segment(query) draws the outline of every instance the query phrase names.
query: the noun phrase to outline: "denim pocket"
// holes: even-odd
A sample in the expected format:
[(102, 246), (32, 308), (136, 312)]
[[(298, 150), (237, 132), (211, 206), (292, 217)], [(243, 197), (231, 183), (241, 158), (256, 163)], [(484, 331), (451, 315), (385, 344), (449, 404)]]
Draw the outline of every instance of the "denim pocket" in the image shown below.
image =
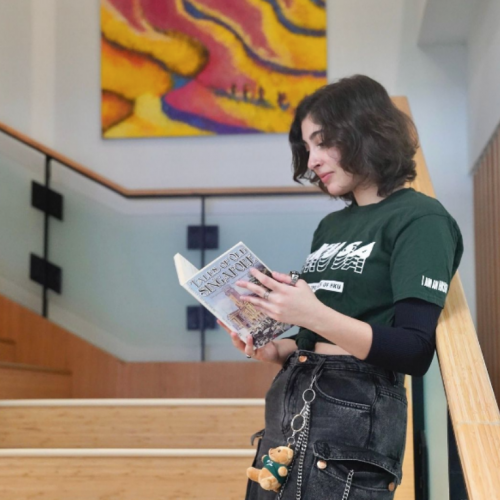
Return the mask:
[(373, 382), (370, 375), (362, 372), (330, 369), (327, 368), (322, 371), (315, 384), (315, 389), (319, 396), (333, 403), (355, 409), (366, 411), (370, 411), (372, 405), (376, 398), (376, 386)]
[(367, 383), (366, 376), (357, 373), (333, 370), (324, 370), (313, 386), (317, 396), (311, 406), (312, 419), (311, 436), (314, 441), (326, 440), (340, 444), (338, 445), (365, 447), (370, 437), (371, 429), (371, 418), (372, 404), (376, 395), (376, 387), (371, 383)]
[[(346, 490), (350, 488), (348, 500), (389, 500), (393, 498), (396, 486), (400, 481), (400, 474), (399, 467), (397, 462), (376, 452), (362, 448), (350, 447), (337, 447), (323, 441), (318, 441), (313, 444), (313, 463), (311, 469), (310, 476), (307, 487), (308, 494), (307, 498), (316, 499), (337, 498), (342, 499)], [(348, 483), (349, 471), (353, 471), (350, 487)]]
[(395, 394), (384, 389), (379, 389), (379, 393), (373, 406), (372, 417), (372, 426), (369, 447), (379, 453), (397, 461), (402, 462), (406, 443), (407, 421), (407, 403), (405, 398), (398, 394)]

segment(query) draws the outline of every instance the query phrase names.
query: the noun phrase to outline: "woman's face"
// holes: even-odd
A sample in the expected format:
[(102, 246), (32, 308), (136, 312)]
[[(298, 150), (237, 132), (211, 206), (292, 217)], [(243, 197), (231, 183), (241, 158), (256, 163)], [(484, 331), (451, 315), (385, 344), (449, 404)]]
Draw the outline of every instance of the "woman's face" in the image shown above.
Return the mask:
[(322, 131), (321, 126), (312, 121), (309, 115), (303, 121), (301, 126), (302, 132), (302, 137), (305, 147), (309, 154), (308, 164), (308, 168), (316, 174), (320, 179), (332, 196), (340, 196), (353, 192), (361, 184), (359, 177), (343, 170), (339, 163), (340, 159), (340, 151), (335, 147), (326, 148), (322, 144)]

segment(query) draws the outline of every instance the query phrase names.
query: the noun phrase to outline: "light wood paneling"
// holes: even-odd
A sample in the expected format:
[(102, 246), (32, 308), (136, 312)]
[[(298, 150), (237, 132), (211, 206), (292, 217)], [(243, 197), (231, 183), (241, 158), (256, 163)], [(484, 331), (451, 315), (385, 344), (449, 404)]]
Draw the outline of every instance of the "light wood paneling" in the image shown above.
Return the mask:
[(279, 369), (278, 365), (265, 365), (247, 360), (242, 356), (242, 362), (142, 363), (126, 363), (120, 360), (14, 302), (0, 295), (0, 337), (10, 339), (16, 343), (15, 362), (57, 369), (67, 370), (72, 373), (72, 398), (111, 398), (115, 397), (130, 398), (174, 398), (178, 397), (191, 398), (205, 397), (248, 398), (264, 397), (271, 381)]
[(500, 341), (498, 332), (500, 331), (500, 132), (497, 132), (488, 145), (475, 171), (474, 180), (474, 203), (476, 270), (477, 323), (478, 327), (478, 335), (497, 400), (500, 399)]
[(251, 463), (252, 459), (247, 457), (208, 457), (204, 458), (176, 457), (100, 458), (96, 457), (80, 458), (73, 457), (49, 458), (13, 458), (1, 457), (0, 462), (0, 500), (7, 500), (92, 500), (114, 499), (125, 500), (136, 500), (140, 499), (155, 500), (240, 500), (244, 497), (246, 486), (245, 470)]
[(4, 339), (0, 338), (0, 362), (16, 362), (16, 346), (15, 342), (11, 339)]
[[(68, 364), (73, 374), (73, 389), (72, 396), (75, 398), (107, 398), (118, 397), (120, 380), (121, 373), (124, 363), (113, 356), (81, 339), (66, 332), (67, 337), (68, 353)], [(149, 381), (143, 378), (142, 383), (147, 385)], [(158, 394), (157, 397), (161, 397), (164, 395)]]
[(109, 400), (109, 406), (74, 406), (70, 404), (55, 407), (39, 405), (27, 406), (0, 406), (0, 448), (221, 448), (250, 448), (250, 435), (264, 427), (264, 411), (263, 400), (260, 405), (176, 405), (173, 401), (162, 406), (158, 405), (130, 406), (115, 405)]
[(68, 398), (71, 394), (71, 375), (67, 372), (59, 372), (48, 369), (41, 369), (37, 367), (7, 363), (0, 363), (0, 399), (19, 399), (42, 398)]
[[(208, 362), (148, 363), (126, 363), (123, 370), (119, 390), (119, 396), (127, 398), (138, 397), (157, 397), (160, 393), (162, 397), (211, 398), (225, 397), (230, 398), (259, 398), (264, 397), (268, 387), (279, 369), (279, 365), (264, 364), (246, 360), (239, 362)], [(148, 381), (148, 387), (143, 387), (144, 381)]]
[(32, 311), (0, 295), (0, 338), (10, 339), (16, 343), (16, 362), (61, 370), (69, 370), (67, 343), (68, 334), (61, 328)]

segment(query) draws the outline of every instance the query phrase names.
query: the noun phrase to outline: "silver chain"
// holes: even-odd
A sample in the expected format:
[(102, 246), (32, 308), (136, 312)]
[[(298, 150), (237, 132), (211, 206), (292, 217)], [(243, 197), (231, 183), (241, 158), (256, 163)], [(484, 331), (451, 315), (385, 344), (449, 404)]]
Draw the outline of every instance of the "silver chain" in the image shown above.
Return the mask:
[(297, 477), (297, 481), (296, 500), (301, 500), (302, 487), (303, 473), (303, 467), (305, 459), (306, 451), (309, 435), (310, 412), (309, 405), (304, 413), (304, 418), (306, 421), (306, 423), (302, 433), (300, 434), (301, 440), (301, 444), (299, 452), (299, 461)]
[(352, 479), (354, 474), (354, 470), (350, 470), (346, 483), (346, 488), (345, 488), (342, 500), (347, 500), (349, 495), (352, 482)]
[[(289, 473), (286, 478), (284, 483), (281, 487), (276, 500), (281, 500), (287, 483), (297, 456), (299, 456), (299, 460), (297, 476), (296, 500), (301, 500), (302, 494), (303, 469), (309, 436), (310, 422), (310, 406), (316, 397), (313, 387), (316, 377), (315, 375), (310, 386), (304, 392), (302, 396), (304, 405), (300, 412), (293, 417), (290, 425), (293, 434), (287, 440), (289, 447), (296, 446), (296, 451), (289, 468)], [(346, 483), (346, 487), (343, 494), (342, 500), (348, 500), (354, 472), (354, 470), (350, 470)], [(301, 425), (297, 428), (294, 425), (298, 417), (302, 419)], [(298, 434), (297, 440), (294, 438)]]

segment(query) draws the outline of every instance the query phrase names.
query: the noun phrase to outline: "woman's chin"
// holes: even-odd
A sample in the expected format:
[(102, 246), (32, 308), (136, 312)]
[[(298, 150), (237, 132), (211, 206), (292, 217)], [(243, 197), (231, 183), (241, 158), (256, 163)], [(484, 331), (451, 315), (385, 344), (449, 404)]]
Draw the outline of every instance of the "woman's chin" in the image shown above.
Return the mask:
[(347, 194), (347, 191), (338, 186), (332, 185), (327, 185), (326, 187), (328, 192), (331, 196), (338, 197)]

